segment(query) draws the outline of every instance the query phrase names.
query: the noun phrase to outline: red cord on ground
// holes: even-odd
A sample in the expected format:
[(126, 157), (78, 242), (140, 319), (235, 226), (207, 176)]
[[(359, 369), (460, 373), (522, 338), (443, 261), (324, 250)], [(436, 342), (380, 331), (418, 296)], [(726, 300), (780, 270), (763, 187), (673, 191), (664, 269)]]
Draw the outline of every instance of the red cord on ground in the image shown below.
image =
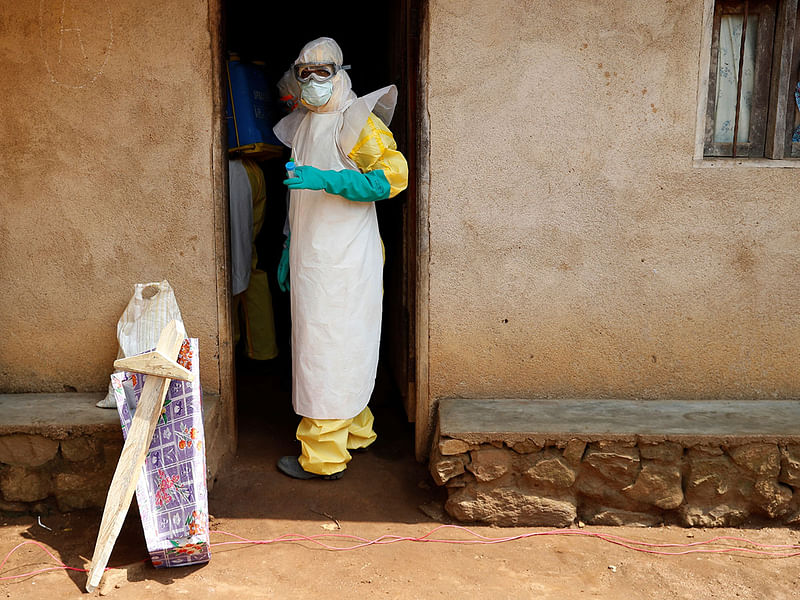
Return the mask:
[[(633, 540), (612, 534), (580, 529), (561, 529), (539, 532), (532, 532), (502, 537), (487, 537), (463, 526), (453, 525), (441, 525), (418, 537), (392, 535), (387, 534), (374, 539), (369, 539), (353, 535), (334, 533), (317, 534), (308, 536), (290, 533), (275, 538), (260, 540), (250, 539), (221, 530), (214, 530), (210, 532), (236, 538), (235, 541), (212, 542), (211, 547), (246, 545), (266, 545), (289, 542), (310, 542), (332, 551), (345, 551), (359, 549), (374, 545), (383, 545), (401, 542), (456, 544), (495, 544), (542, 536), (578, 536), (594, 538), (638, 552), (664, 556), (674, 556), (703, 553), (708, 554), (739, 553), (749, 556), (760, 556), (774, 558), (788, 558), (800, 556), (800, 545), (780, 544), (765, 544), (734, 536), (716, 536), (707, 540), (688, 543), (653, 543)], [(12, 555), (19, 549), (28, 544), (36, 545), (55, 561), (56, 565), (12, 576), (0, 576), (0, 581), (14, 580), (56, 570), (87, 572), (84, 568), (71, 567), (63, 563), (41, 543), (30, 539), (15, 546), (0, 563), (0, 574)], [(432, 535), (442, 530), (451, 530), (467, 534), (472, 537), (466, 539), (438, 538)], [(349, 545), (332, 545), (323, 540), (345, 540)], [(681, 551), (664, 551), (657, 548), (681, 548)], [(708, 547), (716, 543), (723, 547)]]

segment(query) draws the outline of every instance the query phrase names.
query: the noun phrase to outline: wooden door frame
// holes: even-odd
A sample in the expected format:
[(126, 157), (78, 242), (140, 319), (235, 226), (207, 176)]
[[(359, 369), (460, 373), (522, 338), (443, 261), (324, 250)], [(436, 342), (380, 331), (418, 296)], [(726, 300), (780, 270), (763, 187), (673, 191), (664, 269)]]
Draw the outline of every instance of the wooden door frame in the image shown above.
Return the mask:
[(402, 211), (402, 302), (392, 301), (391, 310), (403, 310), (404, 316), (401, 321), (406, 330), (398, 336), (394, 331), (390, 343), (404, 345), (402, 357), (393, 356), (389, 366), (401, 391), (407, 418), (415, 424), (415, 454), (418, 460), (425, 461), (429, 452), (435, 410), (430, 400), (428, 374), (429, 334), (429, 220), (428, 215), (429, 173), (429, 128), (427, 104), (428, 0), (403, 0), (395, 6), (393, 18), (396, 29), (392, 34), (396, 50), (403, 46), (405, 51), (393, 65), (393, 78), (402, 95), (397, 105), (403, 107), (405, 123), (393, 125), (409, 164), (409, 179)]
[(228, 204), (228, 182), (227, 137), (225, 112), (226, 102), (226, 90), (223, 84), (223, 75), (225, 71), (224, 24), (222, 0), (208, 0), (208, 21), (211, 56), (211, 78), (213, 110), (213, 140), (211, 148), (211, 172), (214, 213), (214, 231), (217, 319), (218, 330), (217, 339), (221, 418), (224, 422), (221, 431), (228, 443), (228, 450), (235, 453), (238, 441), (232, 311), (231, 286), (230, 230)]
[[(435, 407), (429, 395), (429, 220), (428, 201), (430, 182), (429, 157), (429, 127), (427, 93), (427, 73), (429, 38), (429, 13), (427, 0), (407, 0), (407, 15), (416, 21), (409, 26), (418, 28), (418, 55), (408, 54), (417, 68), (416, 79), (409, 88), (410, 99), (416, 107), (412, 114), (415, 130), (415, 165), (414, 213), (410, 220), (414, 223), (413, 239), (408, 240), (413, 268), (409, 270), (408, 290), (413, 289), (414, 308), (409, 337), (413, 359), (409, 365), (414, 377), (409, 377), (409, 394), (414, 400), (413, 414), (415, 423), (415, 455), (420, 462), (427, 458), (433, 429)], [(223, 0), (209, 0), (208, 8), (212, 71), (211, 76), (214, 122), (212, 152), (212, 192), (214, 200), (214, 216), (216, 268), (216, 292), (218, 335), (218, 361), (222, 417), (227, 425), (222, 430), (227, 434), (231, 449), (235, 450), (237, 442), (236, 390), (230, 286), (230, 245), (228, 199), (227, 137), (225, 127), (225, 90), (222, 79), (225, 68)]]
[(415, 376), (412, 384), (415, 400), (415, 454), (419, 461), (425, 460), (429, 453), (434, 421), (434, 406), (429, 394), (429, 348), (430, 328), (429, 324), (430, 250), (429, 197), (430, 181), (430, 129), (428, 105), (429, 13), (428, 0), (418, 0), (419, 49), (417, 61), (418, 74), (416, 83), (415, 100), (416, 107), (414, 111), (416, 123), (415, 156), (415, 206), (416, 219), (415, 236), (415, 250), (414, 315), (412, 327), (415, 347), (413, 365)]

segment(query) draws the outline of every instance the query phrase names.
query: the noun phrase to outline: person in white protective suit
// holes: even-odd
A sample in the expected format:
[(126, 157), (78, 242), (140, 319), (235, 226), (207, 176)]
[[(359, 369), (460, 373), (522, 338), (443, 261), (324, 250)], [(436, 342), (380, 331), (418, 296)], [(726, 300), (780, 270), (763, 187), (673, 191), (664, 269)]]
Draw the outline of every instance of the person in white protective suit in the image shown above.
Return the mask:
[(304, 47), (291, 69), (300, 87), (300, 105), (273, 128), (278, 138), (291, 149), (296, 168), (293, 176), (284, 182), (291, 191), (289, 214), (290, 234), (279, 271), (279, 284), (290, 289), (292, 334), (293, 407), (302, 418), (295, 435), (301, 444), (301, 456), (283, 456), (278, 462), (279, 470), (298, 479), (339, 479), (351, 458), (349, 451), (368, 447), (377, 437), (373, 429), (373, 417), (367, 405), (373, 391), (377, 368), (381, 325), (383, 252), (374, 201), (395, 196), (407, 187), (408, 167), (386, 124), (392, 119), (398, 91), (393, 85), (359, 98), (353, 93), (338, 44), (330, 38), (318, 38)]
[(246, 357), (256, 360), (270, 360), (278, 355), (275, 332), (272, 298), (266, 273), (257, 267), (258, 259), (255, 241), (263, 225), (266, 206), (266, 186), (263, 172), (255, 161), (245, 158), (229, 160), (229, 198), (231, 253), (231, 273), (233, 302), (234, 346), (244, 336)]

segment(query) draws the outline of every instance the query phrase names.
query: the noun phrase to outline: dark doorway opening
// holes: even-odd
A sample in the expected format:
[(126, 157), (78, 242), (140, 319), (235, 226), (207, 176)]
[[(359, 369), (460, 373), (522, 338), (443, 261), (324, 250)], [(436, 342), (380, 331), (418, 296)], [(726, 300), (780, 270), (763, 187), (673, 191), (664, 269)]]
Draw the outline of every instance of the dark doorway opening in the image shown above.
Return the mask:
[[(333, 37), (341, 46), (356, 95), (363, 95), (393, 82), (398, 88), (399, 100), (390, 128), (409, 165), (409, 189), (377, 205), (379, 225), (385, 248), (383, 319), (378, 377), (370, 406), (375, 416), (379, 439), (374, 451), (389, 455), (414, 457), (412, 422), (415, 414), (414, 308), (415, 291), (416, 210), (415, 169), (417, 68), (418, 54), (418, 2), (414, 0), (387, 3), (349, 2), (331, 12), (329, 4), (305, 3), (301, 8), (285, 3), (268, 3), (249, 0), (229, 0), (222, 5), (223, 43), (225, 53), (238, 55), (240, 60), (261, 63), (277, 100), (277, 83), (306, 42), (321, 36)], [(267, 444), (266, 455), (297, 452), (298, 447), (293, 434), (298, 421), (291, 408), (291, 365), (289, 296), (278, 288), (276, 272), (283, 246), (286, 214), (286, 189), (282, 183), (288, 148), (281, 155), (256, 159), (264, 175), (267, 196), (264, 223), (255, 243), (258, 256), (258, 268), (267, 273), (274, 316), (278, 356), (270, 360), (253, 360), (246, 355), (246, 338), (239, 341), (235, 354), (239, 447)]]

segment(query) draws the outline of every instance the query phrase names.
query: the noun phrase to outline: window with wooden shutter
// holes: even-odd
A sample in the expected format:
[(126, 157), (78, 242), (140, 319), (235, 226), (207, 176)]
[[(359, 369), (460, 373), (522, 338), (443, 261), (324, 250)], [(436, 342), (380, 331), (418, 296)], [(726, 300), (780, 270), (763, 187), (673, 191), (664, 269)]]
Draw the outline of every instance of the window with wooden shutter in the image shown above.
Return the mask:
[(800, 29), (798, 25), (798, 0), (716, 0), (714, 5), (705, 117), (703, 157), (760, 158), (785, 159), (800, 156), (800, 142), (791, 142), (800, 121), (795, 93), (800, 94), (798, 66), (798, 56), (800, 49)]

